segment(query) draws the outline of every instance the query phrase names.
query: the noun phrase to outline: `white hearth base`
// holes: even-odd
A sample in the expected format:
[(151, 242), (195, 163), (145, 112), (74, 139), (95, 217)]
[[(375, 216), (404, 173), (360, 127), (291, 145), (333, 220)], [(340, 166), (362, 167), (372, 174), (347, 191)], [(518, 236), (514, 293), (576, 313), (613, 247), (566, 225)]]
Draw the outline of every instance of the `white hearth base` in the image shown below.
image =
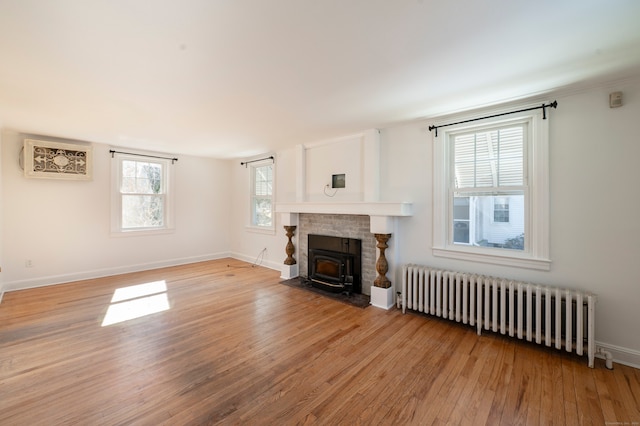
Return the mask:
[(395, 304), (393, 299), (394, 293), (393, 287), (387, 288), (383, 288), (372, 286), (371, 289), (370, 304), (376, 307), (382, 308), (386, 310), (390, 309)]
[(281, 268), (281, 278), (284, 279), (289, 279), (294, 278), (299, 276), (299, 271), (298, 264), (294, 264), (296, 265), (282, 265)]

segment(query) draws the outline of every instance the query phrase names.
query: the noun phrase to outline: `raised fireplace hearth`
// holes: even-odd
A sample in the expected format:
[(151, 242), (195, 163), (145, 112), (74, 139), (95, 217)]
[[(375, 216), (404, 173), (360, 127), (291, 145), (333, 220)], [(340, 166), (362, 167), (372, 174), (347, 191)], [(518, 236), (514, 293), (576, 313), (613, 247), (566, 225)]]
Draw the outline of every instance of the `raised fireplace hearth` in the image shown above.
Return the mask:
[(336, 293), (362, 293), (361, 268), (361, 240), (357, 239), (312, 234), (308, 234), (308, 277), (312, 285), (317, 288)]

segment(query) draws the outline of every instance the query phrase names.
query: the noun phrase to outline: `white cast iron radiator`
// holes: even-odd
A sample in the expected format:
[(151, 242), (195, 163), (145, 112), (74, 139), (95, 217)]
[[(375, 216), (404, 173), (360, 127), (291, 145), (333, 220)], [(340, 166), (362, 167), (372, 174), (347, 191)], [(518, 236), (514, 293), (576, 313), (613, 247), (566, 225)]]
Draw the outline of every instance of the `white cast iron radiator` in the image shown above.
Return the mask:
[(549, 287), (487, 276), (434, 269), (426, 266), (404, 265), (402, 273), (402, 313), (409, 309), (475, 326), (479, 336), (483, 329), (546, 345), (583, 355), (586, 349), (589, 367), (593, 368), (596, 350), (594, 328), (596, 295), (573, 290)]

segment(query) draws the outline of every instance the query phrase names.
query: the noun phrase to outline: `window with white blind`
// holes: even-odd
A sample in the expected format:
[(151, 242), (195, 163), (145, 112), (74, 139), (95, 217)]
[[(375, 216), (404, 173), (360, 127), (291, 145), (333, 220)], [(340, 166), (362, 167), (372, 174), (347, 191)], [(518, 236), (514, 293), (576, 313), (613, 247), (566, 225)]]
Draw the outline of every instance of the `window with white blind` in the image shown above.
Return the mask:
[(259, 229), (270, 230), (274, 230), (273, 203), (273, 163), (265, 164), (259, 164), (251, 165), (251, 172), (250, 221), (250, 226)]
[(434, 140), (434, 151), (436, 163), (434, 167), (434, 254), (438, 256), (539, 269), (548, 269), (548, 129), (546, 121), (536, 111), (500, 119), (484, 120), (482, 124), (473, 123), (442, 128)]
[(525, 140), (527, 133), (527, 122), (522, 122), (500, 127), (482, 129), (450, 135), (450, 146), (453, 163), (451, 168), (452, 178), (454, 244), (463, 244), (486, 247), (523, 250), (525, 246), (513, 244), (514, 239), (525, 239), (525, 225), (524, 208), (517, 209), (509, 220), (505, 221), (504, 213), (510, 204), (524, 206), (526, 164), (525, 159)]

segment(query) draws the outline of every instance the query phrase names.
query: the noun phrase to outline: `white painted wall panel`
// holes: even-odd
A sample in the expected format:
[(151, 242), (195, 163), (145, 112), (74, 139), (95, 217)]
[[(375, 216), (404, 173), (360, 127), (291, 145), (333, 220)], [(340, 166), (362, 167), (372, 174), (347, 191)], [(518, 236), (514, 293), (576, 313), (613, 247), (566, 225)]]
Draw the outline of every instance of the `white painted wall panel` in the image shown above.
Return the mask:
[[(347, 201), (351, 202), (358, 201), (363, 201), (364, 193), (362, 180), (363, 166), (363, 135), (351, 137), (327, 143), (313, 145), (306, 148), (306, 191), (307, 201)], [(328, 188), (325, 195), (325, 184), (331, 186), (333, 174), (345, 174), (346, 187), (338, 190)]]

